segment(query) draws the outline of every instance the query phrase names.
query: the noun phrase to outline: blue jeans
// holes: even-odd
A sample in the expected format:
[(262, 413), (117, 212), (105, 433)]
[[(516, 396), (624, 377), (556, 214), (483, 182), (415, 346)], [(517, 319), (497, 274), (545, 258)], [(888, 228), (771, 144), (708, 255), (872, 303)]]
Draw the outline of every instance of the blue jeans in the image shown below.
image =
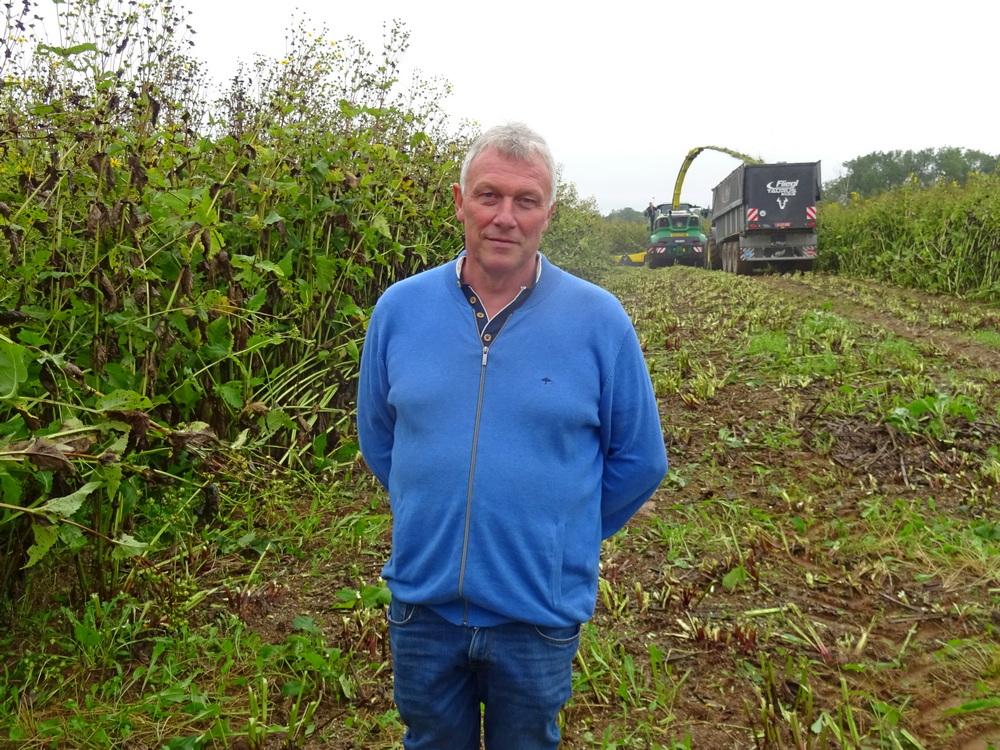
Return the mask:
[(425, 607), (392, 600), (388, 610), (389, 633), (393, 659), (395, 703), (407, 728), (403, 741), (405, 750), (479, 750), (482, 714), (486, 750), (554, 750), (560, 743), (557, 715), (572, 693), (572, 665), (579, 643), (580, 626), (546, 627), (520, 623), (478, 628), (452, 625)]

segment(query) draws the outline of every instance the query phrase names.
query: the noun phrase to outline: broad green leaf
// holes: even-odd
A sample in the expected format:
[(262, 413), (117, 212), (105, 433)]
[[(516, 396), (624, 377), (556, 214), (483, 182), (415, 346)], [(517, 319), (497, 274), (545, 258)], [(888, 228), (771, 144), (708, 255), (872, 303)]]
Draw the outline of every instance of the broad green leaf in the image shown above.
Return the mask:
[(387, 238), (392, 239), (391, 231), (386, 218), (382, 215), (377, 215), (370, 223), (371, 227)]
[(290, 680), (282, 685), (281, 690), (282, 696), (286, 698), (295, 697), (301, 695), (305, 687), (302, 681), (298, 680)]
[(49, 52), (64, 57), (80, 54), (86, 52), (99, 52), (98, 47), (93, 43), (84, 43), (69, 47), (59, 47), (40, 43), (37, 48), (39, 52)]
[[(106, 485), (107, 497), (114, 498), (117, 494), (122, 480), (123, 472), (121, 464), (116, 463), (112, 463), (107, 465), (101, 465), (95, 468), (95, 474), (102, 479)], [(119, 457), (127, 445), (127, 436), (123, 436), (125, 443), (122, 448), (116, 451), (106, 450), (105, 453), (112, 452)]]
[(123, 390), (117, 390), (101, 398), (97, 403), (97, 408), (101, 410), (108, 411), (146, 410), (152, 408), (152, 401), (147, 397), (133, 391), (121, 389)]
[(173, 395), (177, 402), (185, 406), (192, 406), (202, 395), (200, 384), (193, 380), (186, 380), (178, 386)]
[(100, 632), (81, 622), (77, 622), (74, 626), (74, 636), (79, 643), (87, 649), (91, 649), (100, 644), (101, 640)]
[(137, 540), (129, 534), (124, 533), (115, 541), (116, 547), (112, 553), (112, 558), (118, 560), (139, 555), (149, 548), (149, 544)]
[(298, 615), (293, 620), (292, 626), (294, 629), (301, 630), (308, 633), (316, 634), (320, 632), (320, 629), (316, 626), (314, 618), (304, 615)]
[(54, 519), (70, 517), (78, 510), (85, 500), (93, 491), (102, 486), (102, 482), (89, 482), (78, 490), (66, 496), (51, 499), (36, 510)]
[(342, 259), (328, 256), (320, 256), (315, 259), (315, 284), (318, 291), (323, 292), (328, 292), (332, 288), (337, 275), (338, 270), (343, 266), (344, 262)]
[(292, 419), (284, 412), (277, 409), (275, 409), (268, 412), (265, 418), (265, 423), (269, 431), (273, 432), (281, 428), (296, 430), (296, 426)]
[(249, 429), (243, 429), (237, 436), (235, 440), (230, 444), (230, 448), (235, 451), (241, 450), (243, 448), (249, 443), (250, 433)]
[(748, 575), (746, 569), (741, 565), (734, 568), (724, 576), (722, 582), (724, 587), (728, 590), (732, 591), (739, 585), (746, 582)]
[(278, 267), (280, 268), (282, 275), (286, 278), (290, 278), (293, 274), (293, 252), (291, 248), (279, 262)]
[(67, 546), (68, 551), (74, 554), (78, 552), (87, 545), (88, 539), (78, 527), (67, 524), (60, 524), (61, 528), (59, 534), (61, 539)]
[(266, 289), (261, 289), (252, 297), (244, 303), (244, 308), (249, 311), (254, 312), (259, 310), (266, 300)]
[(23, 568), (30, 568), (42, 559), (51, 548), (59, 537), (59, 528), (55, 525), (44, 525), (37, 523), (33, 523), (32, 526), (35, 542), (28, 550), (29, 561)]
[(336, 598), (344, 602), (353, 603), (357, 601), (360, 597), (358, 590), (350, 588), (344, 588), (339, 590), (335, 594)]
[(225, 359), (232, 351), (233, 340), (229, 330), (229, 326), (227, 317), (221, 316), (209, 324), (206, 329), (208, 342), (203, 348), (203, 352), (207, 360), (213, 361)]
[(230, 381), (232, 382), (216, 385), (215, 390), (216, 394), (228, 405), (232, 408), (238, 410), (243, 408), (244, 403), (242, 382), (238, 381)]
[(360, 597), (363, 603), (367, 607), (378, 607), (388, 605), (391, 601), (391, 593), (388, 588), (381, 586), (365, 586), (360, 593)]
[(257, 260), (252, 265), (253, 269), (258, 269), (265, 272), (270, 272), (280, 277), (284, 277), (285, 275), (282, 269), (279, 265), (269, 261)]
[(18, 505), (21, 497), (21, 482), (5, 471), (0, 470), (0, 501), (10, 505)]
[(21, 384), (27, 380), (27, 364), (30, 358), (28, 350), (24, 347), (8, 340), (0, 340), (0, 400), (8, 400), (16, 397)]
[(345, 294), (346, 295), (341, 295), (338, 301), (339, 312), (345, 316), (354, 317), (358, 317), (363, 315), (363, 311), (350, 296)]
[(347, 674), (342, 673), (339, 677), (339, 682), (344, 696), (349, 699), (354, 699), (356, 692), (356, 687)]

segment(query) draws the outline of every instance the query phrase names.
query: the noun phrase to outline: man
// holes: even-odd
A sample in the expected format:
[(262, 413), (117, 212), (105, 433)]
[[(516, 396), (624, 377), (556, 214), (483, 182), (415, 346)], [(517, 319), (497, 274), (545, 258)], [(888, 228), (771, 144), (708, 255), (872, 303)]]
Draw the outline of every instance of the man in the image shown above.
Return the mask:
[(614, 296), (551, 265), (537, 250), (554, 208), (554, 161), (543, 139), (521, 124), (491, 128), (472, 145), (453, 190), (457, 217), (465, 226), (465, 252), (453, 261), (397, 283), (384, 292), (372, 315), (362, 356), (358, 404), (358, 431), (364, 458), (388, 491), (393, 515), (392, 554), (382, 573), (393, 595), (388, 615), (396, 704), (406, 728), (406, 750), (477, 750), (480, 746), (481, 720), (487, 750), (532, 750), (559, 746), (558, 714), (571, 693), (572, 669), (581, 623), (593, 615), (601, 540), (616, 532), (657, 488), (667, 467), (656, 401), (632, 323)]
[(649, 222), (650, 228), (650, 232), (652, 232), (654, 228), (654, 223), (659, 211), (654, 205), (651, 200), (649, 204), (643, 213), (647, 218)]

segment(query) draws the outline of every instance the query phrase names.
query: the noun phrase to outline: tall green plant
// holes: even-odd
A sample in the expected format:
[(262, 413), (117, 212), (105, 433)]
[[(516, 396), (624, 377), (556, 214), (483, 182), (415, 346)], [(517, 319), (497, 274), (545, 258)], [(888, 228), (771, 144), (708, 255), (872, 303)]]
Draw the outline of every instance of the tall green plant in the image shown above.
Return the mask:
[[(5, 44), (18, 85), (0, 91), (0, 261), (11, 270), (0, 284), (0, 551), (15, 569), (60, 548), (78, 555), (80, 588), (113, 595), (118, 562), (188, 530), (211, 503), (211, 490), (234, 457), (225, 443), (261, 450), (288, 465), (307, 465), (349, 457), (354, 381), (368, 311), (385, 285), (456, 253), (460, 242), (445, 188), (455, 177), (462, 136), (448, 138), (438, 99), (447, 91), (425, 81), (406, 91), (394, 76), (409, 34), (398, 24), (388, 30), (382, 54), (373, 55), (357, 42), (331, 43), (321, 34), (294, 33), (288, 59), (257, 62), (257, 91), (235, 81), (211, 120), (201, 93), (200, 68), (187, 54), (183, 13), (169, 0), (140, 4), (111, 0), (71, 0), (60, 5), (57, 40), (32, 38), (30, 27), (8, 22)], [(151, 510), (167, 493), (174, 512), (169, 522)], [(9, 593), (16, 577), (9, 572), (0, 590)]]
[(823, 208), (819, 239), (823, 265), (849, 275), (865, 277), (930, 291), (1000, 300), (1000, 177), (993, 175), (970, 175), (965, 186), (942, 180), (926, 188), (913, 183), (868, 199), (855, 196), (847, 205), (829, 204)]

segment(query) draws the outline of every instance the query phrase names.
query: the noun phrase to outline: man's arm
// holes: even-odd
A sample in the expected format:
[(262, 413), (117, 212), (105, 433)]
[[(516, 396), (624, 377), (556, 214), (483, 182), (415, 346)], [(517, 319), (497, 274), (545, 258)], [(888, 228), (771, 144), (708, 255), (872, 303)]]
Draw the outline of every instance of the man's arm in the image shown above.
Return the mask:
[(618, 531), (656, 490), (667, 472), (667, 460), (657, 403), (641, 349), (634, 330), (626, 333), (611, 382), (607, 386), (602, 397), (602, 442), (605, 452), (602, 500), (602, 537), (606, 538)]
[(389, 386), (385, 362), (382, 337), (377, 312), (372, 315), (362, 351), (357, 404), (357, 427), (361, 451), (369, 467), (382, 485), (388, 489), (392, 450), (394, 440), (395, 412), (388, 402)]

